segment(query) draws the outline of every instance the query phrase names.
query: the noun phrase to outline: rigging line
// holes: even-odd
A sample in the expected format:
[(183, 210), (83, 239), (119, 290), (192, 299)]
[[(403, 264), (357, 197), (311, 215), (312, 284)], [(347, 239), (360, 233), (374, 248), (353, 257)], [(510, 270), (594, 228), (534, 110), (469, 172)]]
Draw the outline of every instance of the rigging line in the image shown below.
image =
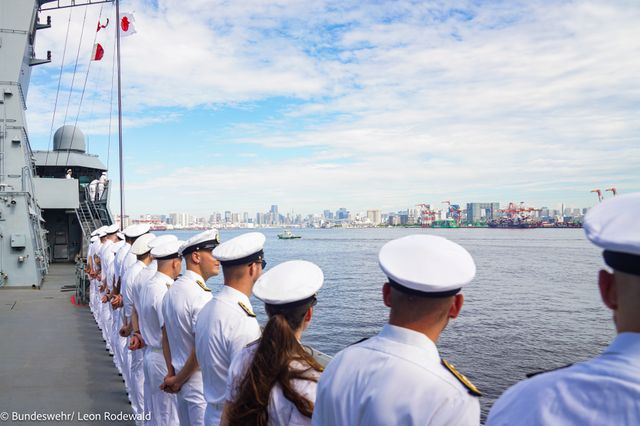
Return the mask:
[[(63, 125), (66, 125), (67, 118), (74, 85), (77, 68), (82, 41), (86, 21), (87, 9), (89, 8), (85, 8), (84, 13), (83, 21), (81, 31), (75, 62), (71, 85), (69, 92)], [(61, 140), (64, 135), (64, 127), (61, 136)], [(67, 149), (67, 151), (70, 151), (70, 145)]]
[(109, 170), (110, 155), (111, 131), (112, 126), (113, 106), (114, 79), (115, 73), (115, 67), (116, 61), (115, 57), (116, 53), (116, 39), (114, 39), (112, 62), (111, 84), (110, 99), (109, 125), (108, 137), (107, 158), (107, 170)]
[[(85, 92), (90, 71), (91, 67), (91, 63), (93, 62), (93, 58), (90, 57), (86, 72), (83, 86), (82, 88), (81, 95), (76, 116), (74, 124), (74, 127), (71, 139), (73, 141), (77, 127), (79, 117)], [(67, 168), (71, 150), (69, 149), (67, 153), (67, 158), (65, 162), (65, 166)], [(102, 16), (103, 6), (100, 7), (98, 21), (100, 22)], [(94, 47), (97, 39), (98, 30), (96, 31), (94, 35), (93, 43)]]
[[(105, 67), (100, 67), (98, 70), (98, 75), (96, 79), (91, 93), (98, 93), (98, 86), (101, 81)], [(94, 113), (95, 109), (96, 101), (99, 96), (93, 96), (89, 113), (88, 117), (94, 118)], [(87, 137), (86, 146), (86, 151), (88, 152), (90, 151), (89, 146), (89, 137)]]
[(67, 44), (70, 27), (71, 20), (73, 8), (70, 8), (69, 11), (68, 23), (66, 33), (63, 52), (61, 65), (60, 68), (59, 77), (55, 100), (48, 142), (45, 163), (45, 167), (48, 163), (48, 157), (51, 150), (52, 138), (55, 119), (57, 108), (58, 98), (60, 90), (61, 83), (65, 57), (66, 55)]

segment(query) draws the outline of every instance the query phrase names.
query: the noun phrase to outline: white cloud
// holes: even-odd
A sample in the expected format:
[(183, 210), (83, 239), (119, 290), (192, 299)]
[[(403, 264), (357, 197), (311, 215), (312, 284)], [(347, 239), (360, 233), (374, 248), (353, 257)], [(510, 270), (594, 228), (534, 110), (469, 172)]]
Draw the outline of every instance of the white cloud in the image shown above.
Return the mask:
[[(558, 196), (584, 206), (591, 202), (591, 187), (616, 183), (625, 191), (640, 190), (640, 125), (638, 120), (640, 60), (640, 6), (634, 2), (555, 2), (491, 3), (461, 2), (456, 13), (439, 4), (400, 2), (387, 3), (261, 2), (160, 1), (157, 10), (142, 0), (131, 2), (139, 34), (123, 40), (124, 102), (131, 125), (145, 126), (169, 119), (180, 125), (180, 114), (148, 118), (149, 109), (243, 106), (276, 96), (299, 99), (284, 113), (258, 122), (228, 123), (237, 129), (229, 143), (253, 144), (278, 151), (304, 147), (323, 153), (318, 157), (277, 161), (255, 158), (251, 152), (242, 153), (243, 163), (229, 166), (217, 161), (214, 170), (181, 164), (160, 178), (132, 175), (136, 182), (129, 187), (137, 200), (127, 204), (135, 211), (164, 210), (162, 197), (154, 198), (150, 190), (162, 187), (192, 211), (229, 208), (259, 210), (273, 202), (315, 209), (343, 205), (357, 209), (380, 205), (402, 207), (447, 196), (470, 202), (472, 197), (504, 201), (519, 198), (538, 203), (559, 201)], [(95, 65), (108, 83), (88, 95), (96, 116), (86, 120), (94, 133), (104, 132), (110, 85), (110, 63)], [(39, 114), (50, 108), (55, 79), (32, 87), (30, 106)], [(64, 45), (64, 25), (41, 36), (37, 44), (60, 47)], [(185, 177), (195, 173), (203, 185), (192, 186)], [(196, 193), (206, 198), (207, 205), (187, 199)], [(51, 122), (33, 129), (45, 134)], [(70, 33), (79, 34), (77, 18)], [(62, 81), (69, 85), (68, 69)], [(90, 42), (83, 46), (87, 57)]]

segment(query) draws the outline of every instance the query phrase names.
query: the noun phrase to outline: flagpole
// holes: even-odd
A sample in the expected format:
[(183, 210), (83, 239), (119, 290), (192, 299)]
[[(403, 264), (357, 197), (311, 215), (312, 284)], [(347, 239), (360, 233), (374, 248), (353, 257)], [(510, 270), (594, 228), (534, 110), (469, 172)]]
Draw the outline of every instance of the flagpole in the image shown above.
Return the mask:
[(123, 160), (123, 149), (122, 126), (122, 114), (121, 91), (121, 78), (120, 33), (120, 19), (119, 0), (115, 0), (116, 10), (116, 42), (117, 64), (117, 76), (118, 98), (118, 125), (119, 147), (119, 160), (120, 194), (120, 225), (121, 229), (124, 229), (124, 185)]

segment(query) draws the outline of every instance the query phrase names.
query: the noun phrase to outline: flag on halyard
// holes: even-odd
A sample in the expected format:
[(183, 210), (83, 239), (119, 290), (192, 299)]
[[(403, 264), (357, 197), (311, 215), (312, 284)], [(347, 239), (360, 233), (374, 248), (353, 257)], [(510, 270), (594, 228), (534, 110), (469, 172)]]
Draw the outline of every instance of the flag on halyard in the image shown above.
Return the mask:
[(128, 36), (136, 33), (135, 26), (134, 24), (135, 20), (132, 14), (128, 13), (123, 13), (120, 18), (120, 32), (121, 36)]
[(92, 56), (91, 60), (96, 61), (98, 61), (102, 59), (104, 55), (104, 50), (100, 43), (95, 43), (92, 54)]
[(97, 28), (96, 32), (98, 32), (102, 29), (107, 28), (107, 27), (109, 24), (109, 18), (107, 18), (105, 24), (101, 24), (100, 20), (98, 21)]

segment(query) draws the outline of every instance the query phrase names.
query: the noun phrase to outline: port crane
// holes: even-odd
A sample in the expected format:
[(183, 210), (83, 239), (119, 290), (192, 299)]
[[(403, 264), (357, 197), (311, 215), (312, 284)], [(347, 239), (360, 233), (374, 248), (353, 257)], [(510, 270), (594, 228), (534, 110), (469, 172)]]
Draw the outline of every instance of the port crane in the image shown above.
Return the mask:
[(421, 226), (424, 228), (430, 227), (435, 219), (436, 211), (432, 210), (430, 204), (422, 203), (416, 205), (420, 210)]
[[(590, 191), (592, 193), (596, 193), (598, 197), (598, 202), (602, 202), (603, 199), (602, 192), (600, 189), (594, 189)], [(612, 187), (611, 189), (613, 189)], [(615, 196), (615, 193), (614, 194)]]
[(451, 204), (451, 202), (447, 200), (448, 201), (443, 201), (440, 203), (447, 204), (447, 217), (449, 217), (453, 218), (456, 224), (459, 225), (462, 217), (462, 211), (459, 206), (455, 204)]

